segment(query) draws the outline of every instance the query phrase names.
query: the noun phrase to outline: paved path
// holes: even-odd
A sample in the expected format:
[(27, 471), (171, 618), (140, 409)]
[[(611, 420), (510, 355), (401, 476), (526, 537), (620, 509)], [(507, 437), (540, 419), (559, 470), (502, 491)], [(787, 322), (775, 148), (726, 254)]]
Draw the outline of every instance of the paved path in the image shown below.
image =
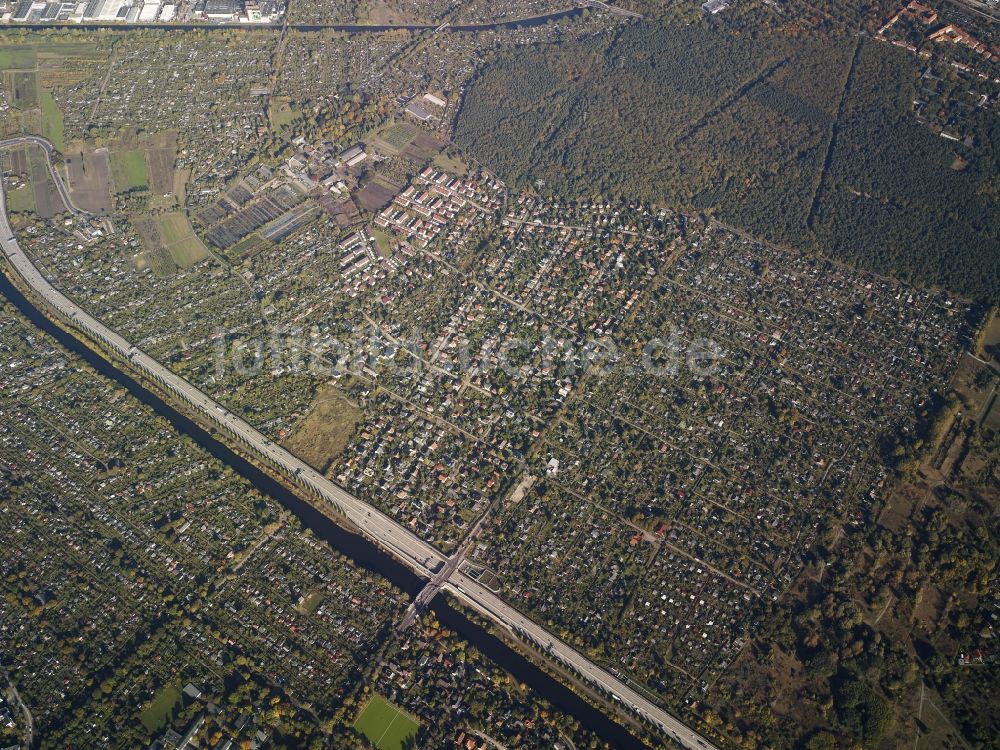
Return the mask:
[(46, 153), (48, 169), (62, 201), (69, 212), (79, 216), (85, 213), (73, 204), (68, 191), (61, 177), (56, 171), (53, 161), (54, 147), (48, 140), (37, 136), (27, 135), (0, 141), (0, 148), (9, 148), (21, 146), (32, 145), (40, 147)]
[[(305, 491), (320, 505), (325, 505), (347, 517), (366, 538), (392, 554), (419, 574), (429, 578), (452, 562), (450, 558), (377, 509), (360, 500), (266, 437), (242, 419), (116, 333), (64, 295), (47, 280), (20, 249), (7, 218), (4, 190), (0, 189), (0, 246), (13, 269), (56, 314), (141, 372), (161, 389), (238, 442), (244, 451), (276, 468)], [(649, 700), (563, 642), (461, 571), (455, 570), (442, 585), (460, 600), (545, 652), (548, 656), (610, 696), (622, 708), (631, 711), (658, 727), (686, 748), (711, 750), (714, 746), (671, 714)], [(22, 145), (26, 139), (0, 140), (0, 147)], [(44, 148), (51, 159), (51, 144)]]
[(20, 695), (14, 682), (5, 671), (0, 670), (0, 674), (7, 683), (6, 693), (8, 702), (19, 707), (24, 717), (24, 737), (25, 747), (31, 748), (34, 741), (34, 718), (29, 708)]

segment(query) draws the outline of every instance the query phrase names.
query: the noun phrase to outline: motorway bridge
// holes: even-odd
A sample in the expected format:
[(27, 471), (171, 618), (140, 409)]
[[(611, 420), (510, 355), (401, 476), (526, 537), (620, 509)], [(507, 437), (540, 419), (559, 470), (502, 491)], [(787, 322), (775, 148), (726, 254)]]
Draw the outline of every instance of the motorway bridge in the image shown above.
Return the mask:
[[(374, 507), (355, 497), (264, 435), (202, 391), (142, 351), (86, 311), (55, 288), (20, 249), (7, 217), (5, 193), (0, 185), (0, 245), (13, 270), (45, 305), (65, 322), (103, 346), (194, 412), (240, 444), (244, 451), (277, 470), (311, 496), (317, 506), (332, 509), (349, 519), (367, 539), (384, 549), (424, 577), (430, 578), (443, 569), (453, 571), (439, 585), (453, 593), (458, 599), (527, 642), (615, 702), (617, 706), (659, 730), (688, 750), (716, 750), (713, 744), (678, 719), (600, 667), (452, 565), (450, 558)], [(0, 148), (34, 145), (44, 149), (61, 195), (66, 195), (61, 177), (52, 165), (53, 146), (46, 140), (31, 136), (0, 141)], [(68, 195), (64, 198), (73, 214), (82, 213), (70, 205)]]

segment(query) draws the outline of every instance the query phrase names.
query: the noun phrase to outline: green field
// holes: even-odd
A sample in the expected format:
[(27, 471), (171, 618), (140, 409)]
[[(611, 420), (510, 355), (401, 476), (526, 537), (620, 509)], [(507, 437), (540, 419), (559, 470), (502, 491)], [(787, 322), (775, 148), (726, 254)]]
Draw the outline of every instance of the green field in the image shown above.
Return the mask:
[(141, 150), (130, 150), (128, 151), (112, 152), (110, 156), (113, 183), (116, 191), (122, 193), (137, 189), (148, 189), (148, 179), (144, 154)]
[(39, 100), (41, 111), (43, 135), (52, 142), (57, 150), (64, 151), (64, 135), (63, 116), (50, 91), (43, 89), (40, 93)]
[(156, 220), (164, 243), (175, 263), (181, 268), (187, 268), (199, 262), (208, 256), (207, 249), (200, 239), (196, 236), (186, 216), (182, 213), (172, 212), (157, 215)]
[(154, 732), (165, 726), (169, 721), (177, 704), (181, 699), (181, 691), (177, 685), (168, 685), (161, 689), (147, 707), (140, 713), (140, 720), (149, 732)]
[(272, 245), (257, 232), (253, 232), (242, 239), (234, 245), (226, 249), (225, 254), (230, 258), (234, 260), (241, 260), (249, 256), (254, 255)]
[(61, 40), (48, 42), (41, 42), (30, 45), (38, 57), (50, 57), (92, 59), (103, 59), (105, 52), (97, 44), (90, 42), (70, 42)]
[(371, 228), (371, 232), (375, 239), (380, 254), (384, 257), (390, 257), (392, 253), (392, 240), (388, 234), (382, 229), (373, 226)]
[(38, 105), (38, 91), (37, 74), (33, 72), (15, 72), (9, 74), (10, 78), (11, 102), (14, 107), (20, 110), (30, 109)]
[(9, 211), (13, 213), (20, 212), (32, 212), (35, 208), (33, 190), (30, 184), (26, 184), (16, 189), (10, 190), (7, 194), (7, 206)]
[(36, 64), (36, 57), (34, 47), (25, 47), (17, 46), (15, 47), (0, 47), (0, 69), (34, 69)]
[(309, 615), (314, 613), (323, 602), (323, 595), (321, 591), (313, 591), (304, 597), (303, 601), (295, 608), (303, 614)]
[(293, 122), (300, 114), (298, 110), (285, 98), (278, 98), (268, 107), (268, 114), (273, 131), (281, 131)]
[(444, 151), (435, 157), (433, 161), (433, 165), (443, 170), (447, 171), (460, 177), (464, 177), (468, 174), (469, 170), (468, 166), (457, 156), (451, 156)]
[(188, 268), (208, 257), (208, 250), (194, 232), (186, 216), (178, 211), (152, 215), (136, 215), (131, 218), (143, 244), (144, 250), (135, 260), (137, 269), (148, 267), (159, 277), (167, 277), (176, 272), (177, 268)]
[(353, 726), (381, 750), (402, 750), (416, 734), (419, 727), (418, 723), (395, 706), (379, 696), (374, 696), (365, 707)]
[(377, 139), (381, 141), (390, 149), (396, 151), (400, 151), (408, 145), (420, 131), (417, 127), (409, 123), (398, 123), (389, 127), (377, 134)]

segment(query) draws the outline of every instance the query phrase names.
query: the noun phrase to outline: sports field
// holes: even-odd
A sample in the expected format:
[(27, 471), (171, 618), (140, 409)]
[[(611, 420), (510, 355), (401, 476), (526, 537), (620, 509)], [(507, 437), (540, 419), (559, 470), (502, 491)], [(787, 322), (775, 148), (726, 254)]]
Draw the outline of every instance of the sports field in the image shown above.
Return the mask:
[(379, 696), (374, 696), (363, 709), (353, 726), (381, 750), (402, 750), (416, 734), (420, 725), (413, 719), (395, 706)]
[(140, 720), (149, 732), (154, 732), (167, 725), (174, 713), (176, 706), (181, 700), (181, 692), (178, 685), (171, 684), (162, 688), (139, 715)]

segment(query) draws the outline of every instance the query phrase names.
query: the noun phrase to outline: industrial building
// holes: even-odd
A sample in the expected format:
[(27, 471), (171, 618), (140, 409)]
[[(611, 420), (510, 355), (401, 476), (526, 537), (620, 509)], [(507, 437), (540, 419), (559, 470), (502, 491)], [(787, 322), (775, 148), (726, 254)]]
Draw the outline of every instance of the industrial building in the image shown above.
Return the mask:
[(272, 23), (280, 21), (287, 8), (286, 0), (196, 0), (192, 3), (165, 2), (161, 0), (19, 0), (8, 6), (9, 10), (0, 14), (0, 22), (29, 23), (147, 23), (168, 22), (176, 20), (222, 23)]

